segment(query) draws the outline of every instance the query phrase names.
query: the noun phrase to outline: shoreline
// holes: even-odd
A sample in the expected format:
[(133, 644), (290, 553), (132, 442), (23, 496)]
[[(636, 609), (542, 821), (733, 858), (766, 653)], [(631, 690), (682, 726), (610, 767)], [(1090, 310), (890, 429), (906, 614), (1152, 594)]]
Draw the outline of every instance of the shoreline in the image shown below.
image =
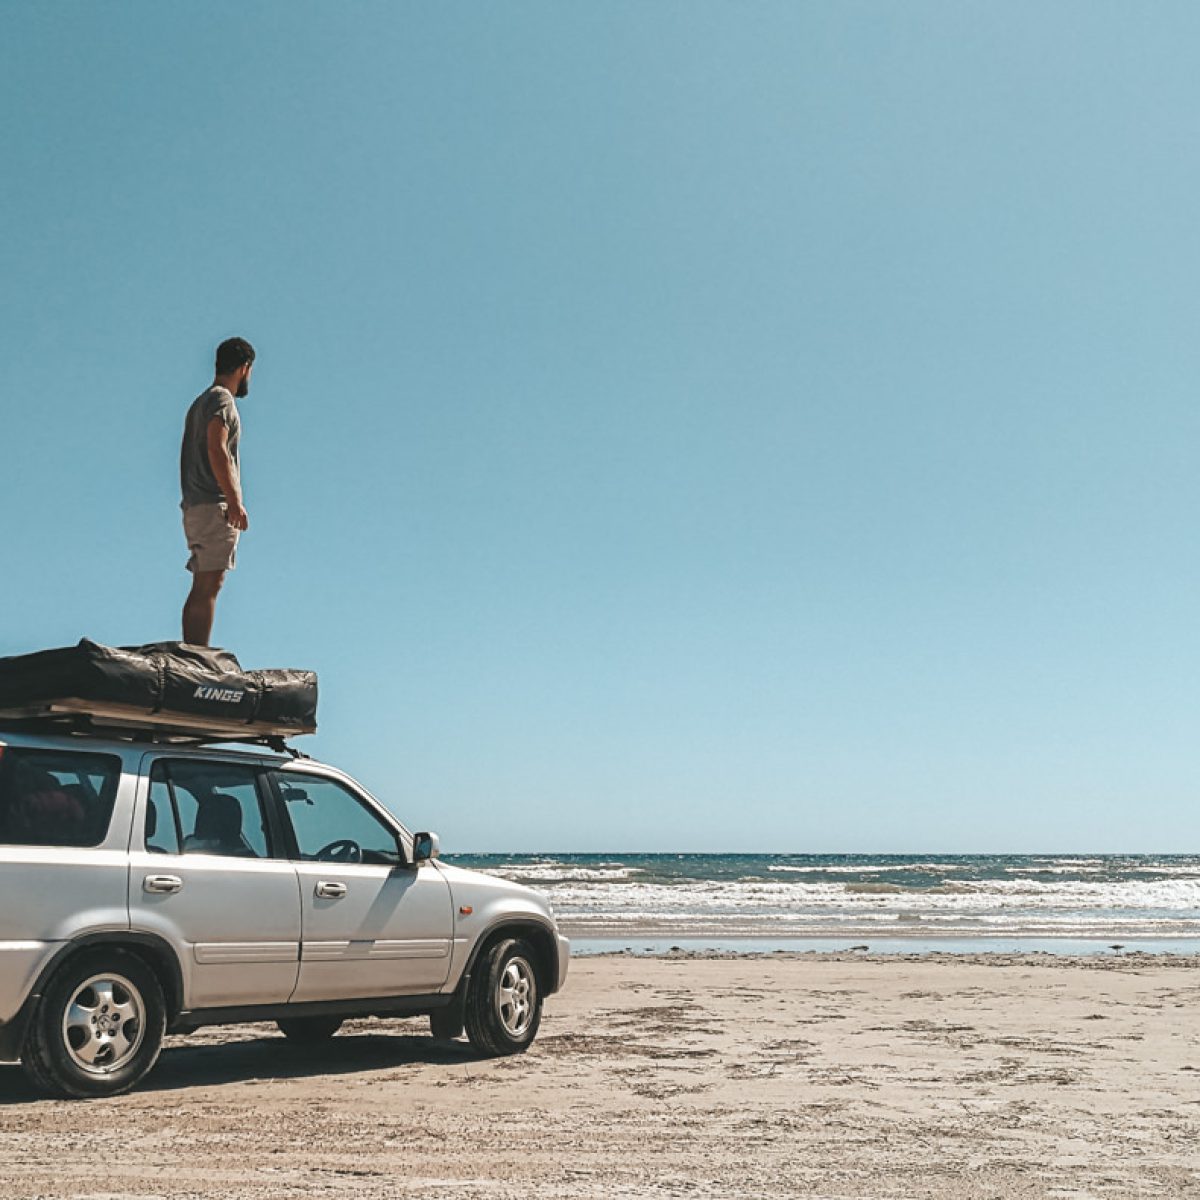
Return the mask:
[(1135, 957), (1144, 960), (1200, 958), (1200, 937), (1122, 938), (1119, 934), (1104, 938), (986, 935), (964, 936), (951, 934), (893, 935), (886, 937), (807, 937), (775, 936), (764, 933), (729, 936), (699, 936), (655, 931), (596, 936), (566, 927), (563, 932), (571, 939), (573, 957), (587, 958), (619, 955), (642, 957), (824, 957), (866, 959), (945, 957), (957, 958), (994, 957), (1017, 958), (1110, 958)]

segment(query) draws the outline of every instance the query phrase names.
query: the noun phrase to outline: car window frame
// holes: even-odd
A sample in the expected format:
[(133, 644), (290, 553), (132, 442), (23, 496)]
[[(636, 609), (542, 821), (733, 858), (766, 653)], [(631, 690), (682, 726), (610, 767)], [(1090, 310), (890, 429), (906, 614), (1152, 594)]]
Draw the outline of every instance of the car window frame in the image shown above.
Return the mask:
[[(291, 860), (289, 837), (285, 833), (277, 807), (277, 797), (269, 779), (270, 767), (262, 762), (242, 759), (228, 759), (207, 755), (189, 755), (184, 752), (155, 755), (146, 774), (146, 803), (149, 804), (150, 789), (154, 783), (154, 772), (162, 765), (171, 801), (172, 817), (175, 823), (179, 848), (177, 854), (181, 858), (215, 858), (242, 863), (286, 862)], [(213, 766), (243, 768), (253, 776), (257, 796), (265, 819), (268, 855), (229, 855), (210, 852), (188, 851), (185, 846), (174, 782), (169, 767), (174, 762)], [(143, 851), (145, 845), (143, 832)]]
[[(282, 782), (289, 778), (313, 778), (339, 786), (392, 833), (397, 847), (399, 862), (389, 869), (408, 869), (413, 865), (408, 833), (389, 811), (345, 777), (327, 772), (272, 765), (266, 769), (267, 778), (284, 831), (292, 862), (310, 865), (320, 861), (301, 856), (294, 829), (282, 791)], [(347, 866), (379, 868), (385, 864), (357, 863), (328, 863), (323, 865), (340, 868)]]

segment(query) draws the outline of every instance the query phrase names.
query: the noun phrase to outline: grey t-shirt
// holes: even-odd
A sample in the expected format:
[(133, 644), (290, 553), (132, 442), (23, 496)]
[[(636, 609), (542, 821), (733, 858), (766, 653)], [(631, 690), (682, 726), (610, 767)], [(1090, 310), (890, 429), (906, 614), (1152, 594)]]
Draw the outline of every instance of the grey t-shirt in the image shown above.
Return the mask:
[(228, 499), (221, 490), (212, 470), (207, 448), (207, 431), (213, 417), (221, 418), (228, 431), (228, 447), (235, 471), (239, 468), (238, 446), (240, 435), (240, 419), (232, 393), (226, 388), (213, 385), (195, 399), (187, 413), (181, 451), (181, 475), (182, 507), (223, 502)]

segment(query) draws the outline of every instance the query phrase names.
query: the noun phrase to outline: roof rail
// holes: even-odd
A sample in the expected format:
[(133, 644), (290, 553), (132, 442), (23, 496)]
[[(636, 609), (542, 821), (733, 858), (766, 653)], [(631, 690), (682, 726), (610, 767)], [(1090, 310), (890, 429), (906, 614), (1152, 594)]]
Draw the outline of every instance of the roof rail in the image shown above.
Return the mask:
[(0, 712), (0, 730), (49, 734), (70, 734), (121, 739), (136, 743), (202, 746), (220, 744), (263, 746), (277, 753), (289, 755), (294, 759), (305, 759), (309, 756), (287, 744), (284, 734), (232, 727), (227, 731), (205, 730), (177, 724), (98, 716), (86, 713), (41, 711), (24, 713)]

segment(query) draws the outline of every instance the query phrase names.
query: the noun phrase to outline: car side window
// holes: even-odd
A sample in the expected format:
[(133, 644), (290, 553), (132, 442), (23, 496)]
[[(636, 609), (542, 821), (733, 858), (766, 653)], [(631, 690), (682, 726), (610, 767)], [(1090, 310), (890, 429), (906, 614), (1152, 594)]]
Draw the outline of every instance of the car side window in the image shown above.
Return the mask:
[(297, 772), (280, 772), (274, 775), (295, 836), (300, 860), (385, 865), (397, 865), (405, 861), (396, 833), (345, 786), (329, 778)]
[(4, 747), (0, 752), (0, 845), (91, 847), (99, 845), (107, 835), (121, 771), (121, 759), (110, 755)]
[(178, 854), (180, 845), (179, 836), (165, 771), (165, 763), (156, 763), (152, 774), (146, 812), (144, 834), (146, 851), (150, 853)]
[[(271, 839), (256, 768), (243, 764), (181, 759), (155, 762), (151, 778), (151, 804), (147, 814), (147, 849), (171, 845), (163, 841), (164, 831), (173, 824), (177, 833), (174, 844), (185, 854), (211, 854), (240, 857), (272, 858)], [(151, 820), (156, 824), (153, 838), (148, 831)]]

